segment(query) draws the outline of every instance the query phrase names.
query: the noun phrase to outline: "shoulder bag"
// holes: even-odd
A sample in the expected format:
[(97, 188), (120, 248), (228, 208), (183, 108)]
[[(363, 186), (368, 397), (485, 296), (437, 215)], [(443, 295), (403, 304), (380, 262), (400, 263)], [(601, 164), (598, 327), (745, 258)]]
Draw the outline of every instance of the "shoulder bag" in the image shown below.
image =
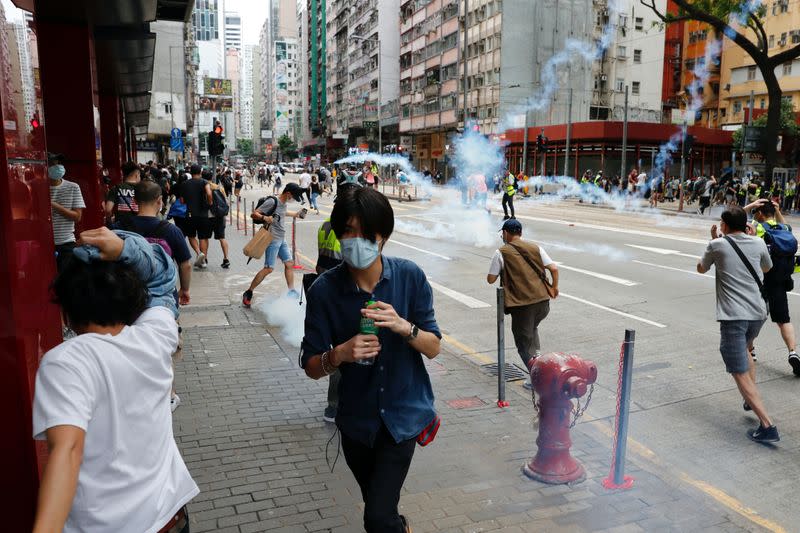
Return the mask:
[(757, 284), (760, 294), (765, 303), (767, 311), (769, 315), (769, 301), (764, 284), (763, 283), (750, 262), (739, 247), (733, 240), (733, 239), (726, 235), (724, 238), (732, 247), (746, 267)]
[(553, 285), (548, 279), (544, 271), (540, 269), (521, 247), (518, 246), (510, 242), (508, 244), (518, 251), (521, 257), (528, 263), (545, 286), (548, 295), (551, 299), (555, 298), (555, 291)]

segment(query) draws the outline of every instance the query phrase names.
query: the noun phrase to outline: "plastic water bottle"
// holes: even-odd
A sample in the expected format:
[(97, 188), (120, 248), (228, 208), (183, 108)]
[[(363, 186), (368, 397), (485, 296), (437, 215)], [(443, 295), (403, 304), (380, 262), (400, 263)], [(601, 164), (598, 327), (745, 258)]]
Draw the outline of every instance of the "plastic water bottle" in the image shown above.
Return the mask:
[[(362, 316), (360, 319), (360, 324), (359, 333), (365, 335), (378, 335), (378, 328), (375, 324), (373, 319)], [(357, 361), (358, 364), (365, 365), (374, 365), (375, 358), (361, 359)], [(364, 309), (368, 308), (377, 302), (370, 300), (364, 304)]]

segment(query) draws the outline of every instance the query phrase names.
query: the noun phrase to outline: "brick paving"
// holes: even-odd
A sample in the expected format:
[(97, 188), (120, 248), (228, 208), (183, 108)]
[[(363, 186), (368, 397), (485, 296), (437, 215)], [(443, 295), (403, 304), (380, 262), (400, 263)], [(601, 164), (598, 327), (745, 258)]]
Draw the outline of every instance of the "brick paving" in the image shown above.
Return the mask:
[[(184, 358), (176, 370), (176, 384), (183, 403), (174, 414), (175, 435), (185, 460), (202, 492), (189, 506), (191, 531), (247, 532), (360, 532), (362, 507), (358, 488), (340, 455), (332, 473), (330, 467), (338, 451), (332, 425), (321, 422), (327, 382), (309, 380), (297, 366), (297, 349), (284, 348), (271, 336), (258, 313), (235, 306), (219, 306), (214, 309), (229, 325), (184, 328)], [(525, 478), (519, 467), (535, 453), (535, 425), (530, 402), (517, 387), (510, 387), (511, 408), (503, 410), (494, 407), (496, 380), (479, 372), (474, 364), (445, 351), (429, 367), (443, 424), (435, 443), (424, 449), (418, 447), (401, 499), (402, 512), (409, 518), (415, 532), (544, 531), (574, 532), (705, 531), (759, 531), (758, 527), (677, 480), (655, 465), (634, 459), (627, 470), (636, 480), (633, 490), (610, 493), (599, 484), (608, 473), (611, 453), (608, 438), (591, 423), (580, 423), (572, 430), (573, 454), (587, 466), (588, 480), (574, 486), (548, 486)], [(183, 311), (188, 323), (193, 313), (209, 313), (206, 308)], [(484, 402), (453, 402), (474, 397)]]

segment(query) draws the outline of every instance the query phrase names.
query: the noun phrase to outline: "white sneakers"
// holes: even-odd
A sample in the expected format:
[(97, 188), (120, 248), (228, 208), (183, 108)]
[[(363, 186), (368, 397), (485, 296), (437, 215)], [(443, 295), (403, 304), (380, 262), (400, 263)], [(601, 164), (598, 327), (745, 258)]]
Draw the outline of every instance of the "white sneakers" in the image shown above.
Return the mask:
[(207, 258), (205, 254), (201, 252), (202, 253), (199, 253), (195, 262), (194, 263), (194, 267), (197, 268), (207, 268), (207, 264), (208, 262)]
[(170, 403), (171, 411), (173, 412), (180, 406), (181, 402), (180, 398), (177, 394), (173, 394), (171, 398)]

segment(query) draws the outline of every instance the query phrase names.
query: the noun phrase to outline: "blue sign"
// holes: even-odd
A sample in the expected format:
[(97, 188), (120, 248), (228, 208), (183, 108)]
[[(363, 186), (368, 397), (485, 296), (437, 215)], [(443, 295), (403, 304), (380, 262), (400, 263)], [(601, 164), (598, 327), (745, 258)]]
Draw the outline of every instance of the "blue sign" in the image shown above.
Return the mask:
[(184, 144), (181, 130), (178, 128), (172, 128), (171, 133), (170, 146), (173, 151), (180, 152), (184, 151)]

